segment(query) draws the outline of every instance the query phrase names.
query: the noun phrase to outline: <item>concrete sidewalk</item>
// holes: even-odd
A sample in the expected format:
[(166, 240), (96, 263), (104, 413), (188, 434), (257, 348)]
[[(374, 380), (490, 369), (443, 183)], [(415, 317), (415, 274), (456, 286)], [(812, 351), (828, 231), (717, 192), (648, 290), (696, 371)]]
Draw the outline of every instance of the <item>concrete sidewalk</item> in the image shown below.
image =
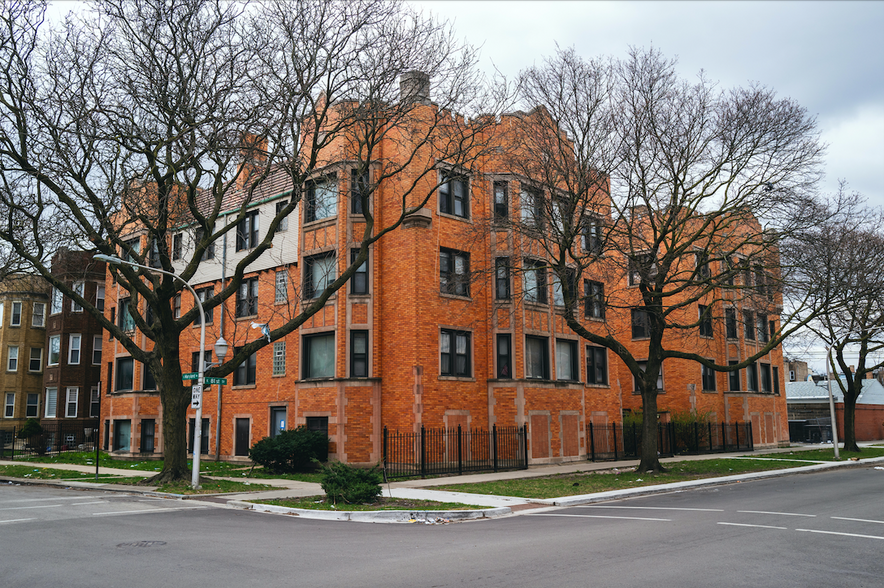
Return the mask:
[[(638, 459), (613, 462), (597, 462), (579, 461), (550, 465), (533, 466), (527, 470), (494, 472), (392, 482), (383, 486), (383, 495), (396, 498), (427, 500), (476, 505), (479, 509), (466, 511), (395, 511), (343, 512), (296, 509), (257, 504), (251, 501), (304, 497), (324, 494), (319, 484), (294, 480), (208, 476), (214, 478), (274, 486), (274, 490), (218, 495), (159, 495), (171, 498), (204, 501), (212, 504), (259, 511), (291, 514), (307, 518), (338, 520), (385, 522), (433, 522), (505, 516), (525, 509), (574, 505), (753, 480), (848, 467), (861, 467), (872, 464), (884, 464), (884, 457), (864, 459), (858, 462), (808, 462), (807, 466), (664, 484), (548, 499), (531, 499), (506, 496), (484, 495), (433, 489), (437, 486), (536, 477), (591, 471), (632, 468), (638, 465)], [(157, 488), (142, 486), (127, 486), (82, 480), (73, 481), (0, 478), (16, 483), (39, 484), (152, 494)], [(789, 452), (821, 447), (817, 446), (766, 449), (757, 451), (662, 458), (663, 463), (711, 459), (737, 459), (744, 456), (781, 453), (787, 458)], [(93, 466), (0, 461), (0, 465), (21, 465), (83, 472), (85, 478), (96, 471)], [(101, 467), (100, 473), (127, 476), (150, 476), (153, 472), (130, 469)]]

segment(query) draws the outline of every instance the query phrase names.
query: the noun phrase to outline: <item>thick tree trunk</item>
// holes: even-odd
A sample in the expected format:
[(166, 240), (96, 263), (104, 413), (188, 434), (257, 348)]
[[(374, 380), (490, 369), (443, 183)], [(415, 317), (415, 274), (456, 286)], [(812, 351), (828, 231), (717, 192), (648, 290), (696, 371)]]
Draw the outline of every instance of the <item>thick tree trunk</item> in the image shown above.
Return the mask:
[(659, 462), (658, 447), (657, 396), (656, 381), (649, 386), (642, 382), (643, 417), (642, 432), (641, 459), (638, 468), (639, 472), (654, 473), (666, 471)]
[[(844, 425), (842, 433), (844, 451), (860, 452), (860, 450), (856, 442), (855, 419), (856, 398), (858, 397), (858, 392), (851, 390), (844, 396), (844, 417), (843, 419)], [(858, 382), (861, 386), (861, 381)]]
[[(187, 459), (187, 412), (190, 402), (190, 390), (183, 385), (179, 362), (166, 362), (168, 364), (156, 378), (163, 410), (163, 418), (162, 422), (163, 432), (164, 466), (161, 472), (144, 482), (154, 484), (160, 482), (191, 481), (191, 473)], [(194, 440), (195, 446), (200, 440)]]

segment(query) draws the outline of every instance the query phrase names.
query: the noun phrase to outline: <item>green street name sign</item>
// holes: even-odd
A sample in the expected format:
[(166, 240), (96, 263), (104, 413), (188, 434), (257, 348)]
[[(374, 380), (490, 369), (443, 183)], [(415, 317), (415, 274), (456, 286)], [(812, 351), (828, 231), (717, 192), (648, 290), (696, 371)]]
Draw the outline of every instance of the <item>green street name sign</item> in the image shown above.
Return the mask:
[(182, 374), (182, 380), (197, 380), (199, 377), (199, 373), (186, 373)]
[(223, 385), (227, 384), (227, 378), (211, 377), (205, 377), (204, 380), (206, 385), (213, 384), (218, 384)]

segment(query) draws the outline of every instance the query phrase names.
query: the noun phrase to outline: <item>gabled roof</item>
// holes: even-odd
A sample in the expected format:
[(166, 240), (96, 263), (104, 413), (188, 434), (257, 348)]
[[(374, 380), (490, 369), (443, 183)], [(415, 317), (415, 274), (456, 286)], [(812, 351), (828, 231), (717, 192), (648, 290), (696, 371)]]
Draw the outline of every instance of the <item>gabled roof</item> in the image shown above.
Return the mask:
[[(787, 402), (804, 403), (828, 402), (828, 390), (826, 380), (816, 383), (812, 381), (804, 381), (802, 382), (787, 382), (785, 387)], [(857, 400), (857, 405), (884, 405), (884, 386), (875, 379), (866, 379), (862, 381), (863, 388)], [(843, 395), (837, 382), (832, 381), (832, 394), (835, 402), (843, 402)]]

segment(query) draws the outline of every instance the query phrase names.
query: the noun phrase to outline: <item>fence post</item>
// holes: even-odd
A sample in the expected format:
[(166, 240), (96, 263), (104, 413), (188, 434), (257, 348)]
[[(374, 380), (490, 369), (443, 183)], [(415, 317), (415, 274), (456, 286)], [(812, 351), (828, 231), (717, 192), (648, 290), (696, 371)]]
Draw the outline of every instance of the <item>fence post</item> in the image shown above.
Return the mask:
[(735, 427), (736, 443), (736, 451), (740, 451), (740, 427), (738, 422), (735, 422), (734, 429)]
[(722, 447), (723, 453), (727, 451), (726, 425), (724, 421), (722, 421), (721, 426), (722, 443)]
[(497, 435), (496, 424), (492, 425), (492, 451), (493, 471), (496, 472), (498, 471)]
[(592, 420), (591, 422), (590, 420), (589, 427), (590, 441), (591, 461), (595, 461), (594, 435), (593, 426)]
[(754, 451), (754, 437), (752, 429), (752, 424), (750, 420), (747, 424), (748, 426), (748, 451)]
[(528, 469), (528, 450), (527, 443), (528, 427), (527, 423), (521, 427), (522, 437), (522, 451), (524, 458), (523, 469)]
[[(618, 460), (617, 434), (617, 425), (615, 421), (612, 428), (613, 432), (613, 436), (614, 454), (615, 461)], [(625, 440), (625, 432), (621, 424), (621, 432)]]
[(423, 424), (421, 426), (421, 437), (420, 444), (421, 442), (420, 455), (420, 468), (421, 478), (426, 477), (426, 430)]
[(711, 452), (713, 451), (712, 432), (712, 426), (711, 422), (707, 422), (708, 428), (709, 450)]
[(461, 475), (463, 474), (463, 468), (462, 464), (463, 460), (462, 449), (462, 431), (461, 426), (462, 425), (458, 424), (457, 433), (457, 441), (458, 463), (458, 474)]
[(388, 465), (388, 430), (386, 425), (383, 430), (383, 438), (382, 455), (384, 471), (386, 472)]

